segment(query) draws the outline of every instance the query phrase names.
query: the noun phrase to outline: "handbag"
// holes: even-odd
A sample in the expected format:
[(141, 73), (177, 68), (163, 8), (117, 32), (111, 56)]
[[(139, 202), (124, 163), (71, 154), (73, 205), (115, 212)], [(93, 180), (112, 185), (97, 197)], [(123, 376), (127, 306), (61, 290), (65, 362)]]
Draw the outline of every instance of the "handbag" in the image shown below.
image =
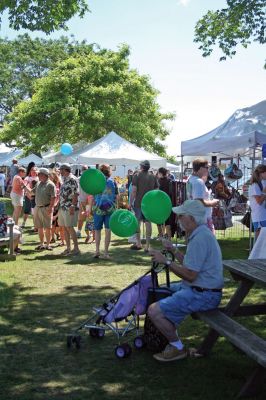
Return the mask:
[(252, 233), (254, 230), (253, 224), (251, 224), (251, 212), (249, 209), (245, 214), (243, 218), (242, 218), (240, 222), (244, 225), (245, 225), (249, 230), (251, 225), (252, 227)]

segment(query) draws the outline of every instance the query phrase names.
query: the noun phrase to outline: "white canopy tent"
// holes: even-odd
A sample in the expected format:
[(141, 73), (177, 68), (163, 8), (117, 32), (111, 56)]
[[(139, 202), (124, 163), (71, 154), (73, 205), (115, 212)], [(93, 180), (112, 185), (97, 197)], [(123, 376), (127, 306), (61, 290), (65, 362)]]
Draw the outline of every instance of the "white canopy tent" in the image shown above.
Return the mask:
[(12, 162), (13, 159), (17, 159), (19, 165), (27, 166), (29, 163), (33, 161), (38, 166), (42, 165), (43, 163), (43, 159), (34, 154), (33, 153), (25, 157), (22, 157), (24, 151), (20, 149), (7, 147), (4, 143), (0, 143), (0, 165), (3, 166), (9, 166), (13, 163)]
[(77, 144), (73, 152), (70, 156), (63, 156), (60, 152), (43, 155), (45, 163), (56, 162), (67, 162), (77, 164), (86, 164), (91, 165), (105, 163), (112, 165), (116, 170), (115, 174), (123, 176), (127, 173), (127, 169), (133, 169), (138, 168), (141, 161), (145, 160), (149, 160), (152, 168), (166, 167), (166, 159), (136, 146), (123, 138), (114, 132), (111, 132), (90, 144), (84, 145)]
[(30, 162), (34, 162), (36, 166), (41, 166), (43, 163), (43, 159), (35, 154), (32, 153), (25, 157), (19, 158), (18, 157), (18, 161), (19, 165), (27, 166)]
[(208, 133), (193, 139), (181, 142), (181, 154), (184, 156), (205, 156), (217, 153), (223, 154), (227, 156), (235, 157), (246, 154), (250, 149), (254, 148), (258, 145), (263, 145), (266, 141), (266, 100), (250, 107), (238, 110), (223, 124)]

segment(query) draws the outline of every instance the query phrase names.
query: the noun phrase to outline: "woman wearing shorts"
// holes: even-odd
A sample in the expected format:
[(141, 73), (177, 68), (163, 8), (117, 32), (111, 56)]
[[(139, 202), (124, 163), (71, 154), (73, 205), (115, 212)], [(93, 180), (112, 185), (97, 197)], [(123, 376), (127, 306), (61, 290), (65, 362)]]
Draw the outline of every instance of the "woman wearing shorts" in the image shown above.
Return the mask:
[(24, 190), (26, 186), (23, 180), (25, 176), (26, 172), (25, 168), (21, 167), (19, 167), (17, 175), (14, 176), (12, 184), (12, 189), (10, 195), (10, 196), (14, 210), (13, 213), (13, 218), (16, 225), (18, 225), (18, 222), (23, 206)]

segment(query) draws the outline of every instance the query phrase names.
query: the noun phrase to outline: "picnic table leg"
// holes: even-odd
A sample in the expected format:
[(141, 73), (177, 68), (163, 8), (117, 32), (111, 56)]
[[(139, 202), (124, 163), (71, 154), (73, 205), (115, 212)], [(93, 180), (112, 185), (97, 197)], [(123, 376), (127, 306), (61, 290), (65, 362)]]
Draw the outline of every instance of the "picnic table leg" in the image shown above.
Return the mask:
[[(226, 306), (222, 311), (229, 316), (233, 316), (238, 309), (242, 302), (244, 300), (254, 283), (250, 281), (243, 279), (240, 283), (236, 291)], [(220, 335), (214, 329), (210, 329), (207, 335), (198, 349), (198, 353), (205, 356), (209, 354), (218, 339)]]
[(255, 396), (259, 391), (265, 380), (266, 376), (266, 369), (261, 366), (257, 366), (253, 371), (252, 373), (243, 386), (238, 394), (237, 398), (244, 397), (248, 397)]

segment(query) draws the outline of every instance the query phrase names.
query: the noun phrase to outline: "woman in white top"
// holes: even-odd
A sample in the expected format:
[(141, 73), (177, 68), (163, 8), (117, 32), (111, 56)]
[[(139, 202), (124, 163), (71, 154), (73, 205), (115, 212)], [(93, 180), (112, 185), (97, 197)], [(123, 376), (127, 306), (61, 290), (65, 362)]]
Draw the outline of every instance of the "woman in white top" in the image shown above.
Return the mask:
[(249, 188), (249, 196), (251, 211), (251, 216), (253, 224), (256, 238), (258, 237), (261, 227), (266, 227), (266, 189), (264, 185), (263, 186), (263, 181), (266, 180), (266, 165), (258, 165), (252, 174), (251, 179), (251, 185)]

